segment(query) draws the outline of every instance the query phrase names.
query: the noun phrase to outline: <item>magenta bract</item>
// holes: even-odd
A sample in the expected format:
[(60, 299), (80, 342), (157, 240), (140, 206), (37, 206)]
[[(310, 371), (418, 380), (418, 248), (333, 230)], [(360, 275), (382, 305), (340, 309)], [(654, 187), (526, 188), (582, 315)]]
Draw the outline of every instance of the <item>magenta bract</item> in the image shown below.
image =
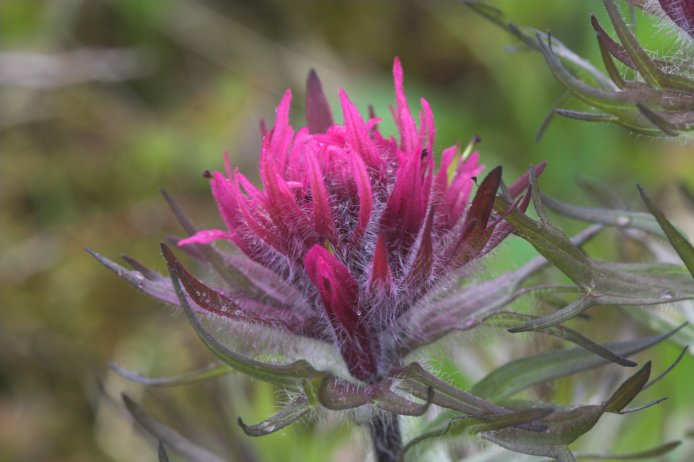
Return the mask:
[[(179, 244), (205, 244), (221, 239), (231, 241), (250, 259), (268, 269), (302, 294), (309, 305), (306, 325), (315, 326), (320, 319), (326, 319), (324, 336), (337, 345), (353, 377), (366, 381), (374, 381), (394, 365), (391, 352), (399, 333), (389, 331), (396, 321), (441, 280), (459, 273), (468, 263), (489, 251), (513, 230), (492, 209), (501, 181), (501, 168), (496, 168), (481, 182), (473, 201), (469, 201), (476, 179), (483, 169), (476, 152), (460, 153), (456, 146), (444, 150), (437, 170), (434, 161), (434, 118), (429, 104), (422, 98), (417, 123), (411, 112), (403, 90), (403, 73), (399, 59), (394, 60), (395, 104), (392, 112), (398, 131), (398, 139), (380, 134), (377, 117), (365, 119), (342, 89), (339, 94), (344, 124), (335, 123), (318, 77), (311, 71), (307, 83), (306, 106), (307, 127), (295, 131), (289, 123), (291, 92), (286, 91), (277, 109), (274, 127), (264, 134), (259, 164), (262, 189), (255, 186), (226, 160), (226, 171), (211, 174), (211, 187), (227, 229), (201, 231)], [(509, 188), (512, 196), (519, 195), (527, 184), (527, 176)], [(382, 340), (387, 333), (394, 341)], [(299, 327), (297, 334), (309, 335)]]

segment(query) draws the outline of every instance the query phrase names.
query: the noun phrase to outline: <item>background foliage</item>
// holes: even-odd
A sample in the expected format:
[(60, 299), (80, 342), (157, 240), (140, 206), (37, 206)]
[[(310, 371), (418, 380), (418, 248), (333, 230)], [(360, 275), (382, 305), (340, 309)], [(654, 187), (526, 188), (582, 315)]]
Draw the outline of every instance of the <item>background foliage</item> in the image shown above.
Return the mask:
[[(117, 398), (123, 389), (194, 440), (214, 448), (219, 440), (242, 461), (286, 460), (362, 460), (364, 437), (340, 422), (310, 422), (257, 441), (241, 435), (234, 421), (240, 414), (250, 423), (271, 414), (278, 398), (269, 386), (234, 376), (184, 388), (147, 392), (106, 370), (109, 358), (147, 374), (179, 373), (212, 360), (184, 319), (155, 304), (101, 267), (82, 249), (85, 245), (113, 258), (124, 251), (163, 271), (158, 242), (179, 231), (158, 190), (163, 187), (174, 195), (199, 225), (217, 226), (216, 211), (201, 172), (219, 167), (224, 149), (247, 175), (253, 175), (259, 144), (258, 117), (272, 119), (273, 109), (285, 87), (301, 93), (308, 68), (316, 67), (334, 104), (339, 85), (365, 110), (369, 101), (386, 120), (392, 96), (390, 68), (394, 54), (402, 57), (409, 96), (426, 96), (433, 106), (438, 129), (438, 147), (466, 143), (475, 134), (482, 136), (481, 152), (487, 167), (502, 164), (511, 177), (541, 160), (550, 161), (541, 185), (552, 197), (589, 204), (574, 180), (586, 178), (612, 186), (629, 204), (641, 209), (634, 184), (644, 184), (673, 221), (694, 236), (694, 212), (674, 194), (678, 180), (694, 187), (693, 148), (636, 137), (617, 127), (556, 119), (538, 145), (534, 133), (562, 90), (546, 69), (541, 55), (527, 52), (508, 53), (514, 40), (453, 0), (316, 2), (310, 1), (2, 0), (0, 10), (0, 460), (92, 461), (156, 460), (156, 446), (133, 429)], [(637, 450), (682, 436), (692, 425), (694, 367), (690, 356), (648, 395), (671, 397), (665, 404), (626, 419), (606, 419), (583, 442), (591, 449)], [(435, 365), (459, 385), (469, 384), (509, 358), (554, 347), (553, 342), (527, 334), (514, 337), (489, 332), (488, 336), (460, 337), (442, 344)], [(599, 64), (598, 50), (588, 20), (589, 11), (605, 17), (600, 1), (500, 0), (496, 2), (515, 22), (550, 30), (572, 48)], [(566, 402), (592, 395), (586, 390), (616, 383), (620, 368), (605, 369), (534, 391), (539, 395)], [(603, 342), (645, 332), (622, 315), (597, 313), (600, 328), (590, 327), (592, 338)], [(659, 33), (652, 20), (637, 14), (637, 34), (649, 49), (675, 50), (675, 39)], [(498, 252), (487, 271), (522, 264), (534, 251), (517, 239)], [(679, 352), (675, 345), (662, 345), (644, 355), (664, 368)], [(595, 256), (616, 258), (615, 244), (609, 237), (593, 246)], [(690, 442), (668, 456), (668, 460), (690, 460), (694, 447)], [(37, 53), (54, 59), (49, 64), (24, 59)], [(576, 222), (558, 220), (571, 233), (581, 228)], [(296, 104), (295, 121), (300, 121), (302, 108)], [(78, 50), (91, 52), (78, 56), (65, 53)]]

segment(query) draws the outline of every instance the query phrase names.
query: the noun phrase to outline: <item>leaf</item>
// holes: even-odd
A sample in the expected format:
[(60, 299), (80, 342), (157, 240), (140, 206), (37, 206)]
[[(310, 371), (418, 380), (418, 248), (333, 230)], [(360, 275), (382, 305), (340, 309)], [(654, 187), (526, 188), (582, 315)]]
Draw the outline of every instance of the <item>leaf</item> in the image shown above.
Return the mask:
[[(489, 313), (505, 306), (521, 295), (528, 293), (534, 289), (517, 289), (524, 281), (547, 266), (549, 262), (544, 257), (536, 257), (518, 269), (500, 276), (494, 279), (473, 284), (453, 296), (444, 296), (442, 300), (431, 303), (428, 310), (412, 310), (409, 316), (402, 321), (405, 326), (416, 326), (416, 335), (404, 338), (401, 343), (401, 351), (406, 354), (422, 346), (427, 345), (452, 332), (469, 330), (479, 325), (480, 320)], [(571, 238), (571, 242), (578, 246), (582, 245), (602, 230), (602, 225), (593, 225)]]
[[(581, 348), (543, 353), (509, 362), (491, 372), (471, 388), (469, 392), (486, 399), (496, 401), (507, 398), (531, 386), (608, 364), (607, 360)], [(637, 353), (653, 346), (672, 336), (685, 325), (660, 336), (645, 337), (638, 339), (604, 344), (603, 347), (619, 355), (626, 357)]]
[[(634, 272), (616, 271), (613, 265), (605, 264), (588, 258), (562, 231), (548, 223), (541, 223), (517, 211), (511, 211), (505, 219), (515, 227), (520, 235), (534, 246), (536, 250), (584, 290), (583, 296), (557, 312), (531, 321), (524, 326), (512, 329), (515, 332), (543, 328), (558, 324), (574, 317), (592, 306), (599, 305), (652, 305), (690, 299), (694, 298), (694, 285), (675, 276), (669, 272), (661, 275), (655, 272), (638, 274)], [(502, 196), (498, 196), (495, 207), (499, 212), (508, 209), (508, 203)], [(533, 184), (533, 194), (538, 194), (537, 185)]]
[(665, 88), (678, 90), (691, 91), (694, 87), (694, 82), (684, 77), (668, 74), (664, 72), (654, 63), (652, 59), (641, 46), (638, 41), (624, 21), (614, 0), (603, 0), (604, 4), (614, 28), (624, 48), (628, 54), (639, 73), (648, 84), (656, 89)]
[(623, 410), (638, 394), (644, 387), (648, 381), (651, 369), (651, 362), (649, 361), (644, 364), (640, 370), (625, 381), (613, 394), (605, 403), (605, 412), (617, 413)]
[[(608, 349), (594, 342), (577, 332), (564, 326), (552, 326), (537, 332), (548, 334), (556, 338), (571, 342), (581, 346), (587, 350), (592, 352), (610, 361), (623, 366), (634, 367), (636, 363), (620, 356), (614, 353)], [(527, 324), (529, 320), (537, 319), (537, 316), (508, 312), (499, 312), (489, 316), (482, 321), (484, 323), (490, 320), (490, 325), (505, 328), (511, 328)]]
[(350, 383), (334, 378), (323, 380), (319, 387), (317, 396), (320, 403), (329, 410), (342, 410), (351, 409), (365, 405), (372, 404), (385, 411), (400, 415), (411, 416), (421, 416), (426, 412), (433, 401), (433, 389), (428, 389), (425, 403), (416, 403), (390, 390), (393, 381), (388, 380), (364, 386)]
[(433, 388), (429, 387), (427, 391), (428, 394), (424, 403), (416, 403), (390, 390), (385, 390), (376, 397), (374, 401), (379, 408), (385, 411), (400, 415), (417, 417), (425, 414), (433, 401), (433, 397), (434, 393)]
[(312, 407), (305, 396), (300, 396), (276, 414), (265, 420), (255, 425), (246, 425), (240, 417), (238, 423), (246, 435), (256, 437), (267, 435), (280, 430), (304, 416)]
[(634, 228), (642, 230), (659, 237), (665, 237), (663, 231), (658, 225), (657, 221), (649, 214), (638, 212), (600, 208), (581, 207), (563, 202), (546, 195), (542, 193), (542, 200), (545, 205), (559, 214), (591, 223), (600, 223), (606, 225), (615, 226), (621, 228)]
[(115, 362), (109, 362), (108, 366), (119, 375), (131, 381), (147, 386), (172, 386), (185, 385), (227, 374), (233, 370), (227, 365), (210, 364), (206, 367), (180, 375), (168, 377), (150, 378), (128, 370), (123, 368)]
[(179, 273), (179, 279), (190, 298), (200, 307), (211, 314), (245, 322), (263, 325), (276, 328), (283, 327), (296, 334), (304, 333), (309, 330), (307, 325), (310, 321), (294, 311), (269, 305), (257, 300), (238, 294), (225, 294), (208, 286), (186, 270), (174, 255), (170, 252), (170, 256), (174, 261)]
[(637, 185), (637, 187), (642, 198), (649, 210), (655, 218), (670, 242), (686, 266), (693, 278), (694, 276), (694, 248), (678, 230), (669, 222), (665, 216), (652, 202), (643, 188)]
[(179, 281), (181, 276), (180, 265), (171, 251), (166, 245), (162, 243), (162, 251), (168, 266), (173, 286), (186, 316), (205, 345), (221, 360), (233, 368), (245, 374), (267, 382), (278, 384), (296, 384), (302, 379), (308, 378), (322, 374), (316, 370), (305, 360), (300, 360), (284, 365), (277, 365), (261, 362), (232, 351), (209, 333), (203, 326), (193, 311), (188, 302)]
[(644, 459), (651, 460), (654, 458), (662, 456), (682, 445), (680, 441), (672, 441), (647, 450), (637, 452), (622, 454), (575, 454), (576, 459), (592, 459), (623, 460), (635, 460)]
[(369, 404), (373, 401), (372, 391), (366, 386), (362, 386), (347, 382), (331, 377), (323, 380), (320, 385), (318, 391), (318, 400), (323, 407), (332, 410), (345, 410), (354, 408)]
[(486, 433), (483, 437), (503, 447), (525, 454), (552, 457), (562, 460), (574, 460), (573, 456), (568, 449), (568, 445), (573, 443), (576, 439), (592, 429), (604, 412), (619, 412), (636, 397), (648, 380), (651, 365), (649, 361), (640, 370), (624, 381), (611, 397), (600, 405), (593, 405), (564, 409), (559, 408), (541, 420), (548, 427), (546, 432), (542, 433), (529, 432), (519, 427), (510, 427)]
[[(485, 2), (478, 0), (464, 0), (464, 4), (469, 7), (492, 23), (505, 30), (522, 42), (529, 48), (538, 51), (542, 51), (536, 39), (537, 30), (530, 28), (521, 28), (504, 17), (502, 12)], [(552, 48), (554, 53), (565, 63), (573, 66), (583, 71), (588, 75), (601, 87), (607, 89), (616, 89), (615, 85), (606, 77), (601, 73), (588, 61), (582, 58), (556, 39), (552, 39)]]
[(446, 424), (436, 429), (422, 434), (409, 441), (402, 449), (400, 454), (399, 461), (404, 461), (407, 454), (410, 450), (424, 442), (434, 438), (438, 438), (459, 436), (467, 434), (473, 434), (486, 431), (490, 431), (531, 422), (541, 419), (554, 410), (550, 408), (531, 408), (512, 412), (507, 414), (485, 418), (459, 417), (448, 420)]
[(223, 459), (207, 450), (196, 445), (188, 440), (177, 432), (148, 414), (138, 405), (126, 395), (123, 393), (122, 398), (127, 410), (134, 419), (146, 430), (155, 437), (159, 439), (159, 447), (160, 461), (163, 444), (167, 445), (180, 454), (195, 462), (223, 462)]
[[(417, 363), (410, 363), (395, 375), (403, 380), (398, 385), (400, 389), (422, 399), (430, 399), (433, 404), (465, 414), (472, 417), (488, 419), (506, 415), (513, 411), (488, 401), (473, 394), (457, 388), (441, 380), (425, 370)], [(540, 432), (544, 430), (544, 426), (533, 423), (520, 425), (529, 431), (534, 432)]]
[(147, 277), (140, 271), (132, 271), (112, 261), (89, 248), (84, 249), (98, 260), (101, 264), (132, 285), (142, 292), (166, 303), (174, 305), (178, 305), (178, 299), (171, 285), (170, 280), (155, 272), (150, 270), (147, 271)]
[(592, 405), (594, 406), (582, 406), (568, 410), (558, 409), (541, 421), (548, 426), (548, 431), (541, 433), (528, 432), (517, 427), (512, 427), (484, 433), (483, 438), (508, 449), (525, 454), (549, 457), (564, 461), (574, 460), (573, 456), (567, 447), (579, 437), (594, 427), (603, 412), (602, 406)]

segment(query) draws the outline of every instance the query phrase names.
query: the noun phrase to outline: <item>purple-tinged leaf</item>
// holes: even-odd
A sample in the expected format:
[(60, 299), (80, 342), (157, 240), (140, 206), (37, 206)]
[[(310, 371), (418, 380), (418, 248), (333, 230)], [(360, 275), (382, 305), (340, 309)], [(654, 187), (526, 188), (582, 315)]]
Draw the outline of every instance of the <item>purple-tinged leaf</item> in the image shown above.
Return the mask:
[(171, 277), (172, 284), (181, 305), (188, 319), (201, 339), (212, 353), (231, 367), (245, 374), (267, 382), (285, 385), (294, 385), (304, 379), (316, 376), (322, 373), (316, 370), (305, 360), (300, 360), (284, 365), (278, 365), (266, 363), (247, 357), (229, 349), (207, 331), (197, 317), (187, 300), (180, 282), (181, 267), (172, 252), (166, 245), (162, 243), (162, 252), (165, 258)]
[(163, 277), (157, 272), (151, 270), (135, 258), (123, 254), (121, 257), (124, 260), (136, 271), (140, 272), (147, 280), (155, 281)]
[(433, 401), (433, 397), (434, 393), (433, 388), (430, 387), (427, 392), (428, 393), (424, 403), (417, 403), (406, 398), (392, 391), (386, 389), (376, 396), (374, 401), (377, 407), (387, 412), (393, 413), (404, 416), (418, 417), (426, 413)]
[(240, 295), (228, 296), (207, 286), (185, 269), (172, 252), (165, 253), (166, 262), (176, 266), (179, 279), (187, 293), (194, 302), (205, 310), (214, 315), (225, 317), (251, 323), (257, 323), (277, 327), (282, 326), (295, 333), (300, 334), (307, 331), (308, 323), (300, 314), (292, 310), (277, 308)]
[[(433, 404), (465, 414), (472, 417), (487, 418), (510, 414), (512, 410), (497, 405), (473, 394), (457, 388), (438, 378), (424, 369), (417, 363), (410, 363), (394, 375), (403, 380), (397, 385), (401, 390), (409, 393), (421, 399), (430, 399)], [(531, 423), (521, 425), (531, 432), (542, 432), (546, 428), (539, 424)]]
[[(591, 14), (591, 24), (596, 33), (601, 49), (604, 49), (624, 64), (633, 69), (637, 69), (630, 56), (624, 47), (617, 42), (613, 40), (600, 24), (595, 16)], [(604, 63), (608, 63), (604, 55), (603, 56)], [(612, 77), (612, 72), (610, 72), (610, 76)]]
[(665, 88), (675, 90), (682, 90), (689, 91), (694, 90), (694, 82), (686, 78), (670, 74), (664, 72), (656, 66), (652, 59), (641, 46), (638, 41), (624, 21), (614, 0), (602, 0), (616, 32), (621, 42), (639, 73), (648, 84), (653, 88), (658, 89)]
[(694, 39), (694, 3), (690, 0), (659, 0), (660, 5), (673, 22), (677, 25)]
[(306, 84), (306, 116), (307, 126), (310, 133), (325, 133), (329, 127), (333, 125), (333, 118), (331, 110), (323, 89), (322, 84), (315, 70), (311, 69), (307, 77)]
[(257, 424), (247, 426), (239, 416), (238, 423), (246, 435), (254, 437), (264, 436), (280, 430), (298, 420), (311, 410), (311, 406), (305, 396), (299, 396), (277, 413), (269, 418)]
[[(478, 326), (480, 319), (494, 310), (505, 306), (523, 293), (519, 288), (521, 284), (531, 276), (546, 267), (550, 263), (542, 257), (537, 257), (515, 271), (503, 275), (491, 280), (474, 284), (453, 295), (447, 294), (448, 290), (444, 289), (447, 296), (439, 300), (426, 303), (430, 308), (425, 310), (414, 309), (410, 315), (405, 317), (400, 321), (407, 326), (414, 326), (415, 336), (404, 338), (401, 342), (401, 347), (404, 354), (412, 351), (417, 348), (431, 343), (451, 332), (468, 330)], [(593, 225), (571, 239), (577, 245), (582, 245), (594, 236), (603, 228), (599, 225)]]
[(230, 373), (233, 369), (226, 365), (212, 364), (204, 368), (176, 376), (152, 378), (127, 370), (123, 368), (115, 362), (109, 362), (108, 366), (119, 375), (133, 382), (147, 386), (161, 387), (185, 385), (216, 377)]
[[(86, 250), (104, 266), (129, 283), (144, 293), (168, 304), (174, 305), (178, 305), (178, 300), (171, 284), (170, 280), (157, 273), (152, 271), (148, 271), (148, 277), (146, 277), (139, 271), (133, 271), (126, 268), (87, 248)], [(203, 309), (196, 306), (199, 311)]]
[(536, 408), (523, 409), (502, 415), (476, 418), (472, 417), (457, 417), (447, 420), (445, 424), (433, 430), (421, 434), (407, 443), (402, 449), (399, 461), (404, 461), (407, 454), (410, 450), (424, 442), (436, 438), (445, 438), (467, 436), (471, 434), (496, 430), (504, 428), (533, 422), (541, 419), (553, 411), (551, 408)]
[(369, 404), (373, 401), (373, 387), (368, 385), (364, 386), (342, 381), (335, 378), (326, 378), (321, 383), (318, 389), (317, 397), (321, 405), (326, 408), (332, 410), (343, 410), (352, 409)]
[(168, 426), (162, 423), (147, 413), (138, 405), (126, 395), (123, 393), (122, 398), (126, 408), (135, 421), (147, 431), (161, 442), (167, 445), (178, 453), (191, 460), (198, 462), (223, 462), (223, 459), (203, 448), (196, 445)]

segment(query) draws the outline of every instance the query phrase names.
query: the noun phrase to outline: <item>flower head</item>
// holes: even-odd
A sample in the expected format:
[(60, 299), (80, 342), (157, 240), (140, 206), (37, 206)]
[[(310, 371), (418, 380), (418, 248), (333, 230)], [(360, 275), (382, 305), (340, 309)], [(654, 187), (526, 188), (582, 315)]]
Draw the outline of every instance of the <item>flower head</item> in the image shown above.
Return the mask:
[[(344, 123), (335, 123), (316, 72), (308, 74), (306, 104), (307, 126), (295, 131), (289, 123), (291, 91), (286, 91), (277, 109), (274, 128), (264, 133), (259, 164), (262, 188), (256, 187), (226, 160), (226, 171), (211, 173), (211, 188), (227, 230), (203, 230), (178, 244), (206, 244), (221, 239), (231, 241), (252, 261), (301, 294), (302, 306), (293, 306), (289, 300), (277, 300), (279, 305), (263, 311), (248, 309), (248, 317), (276, 317), (298, 334), (330, 339), (338, 347), (352, 376), (369, 383), (384, 375), (393, 365), (393, 350), (398, 339), (397, 322), (435, 288), (500, 243), (513, 230), (493, 210), (494, 200), (501, 183), (501, 168), (492, 169), (471, 199), (477, 176), (483, 172), (478, 153), (469, 148), (462, 154), (456, 146), (444, 149), (437, 169), (434, 160), (434, 118), (429, 104), (423, 98), (417, 122), (404, 95), (401, 61), (394, 59), (395, 106), (391, 109), (398, 131), (398, 138), (381, 135), (375, 115), (365, 120), (344, 91), (338, 91)], [(527, 177), (510, 187), (510, 195), (519, 195), (527, 182)], [(300, 322), (286, 323), (290, 313), (301, 313)]]

